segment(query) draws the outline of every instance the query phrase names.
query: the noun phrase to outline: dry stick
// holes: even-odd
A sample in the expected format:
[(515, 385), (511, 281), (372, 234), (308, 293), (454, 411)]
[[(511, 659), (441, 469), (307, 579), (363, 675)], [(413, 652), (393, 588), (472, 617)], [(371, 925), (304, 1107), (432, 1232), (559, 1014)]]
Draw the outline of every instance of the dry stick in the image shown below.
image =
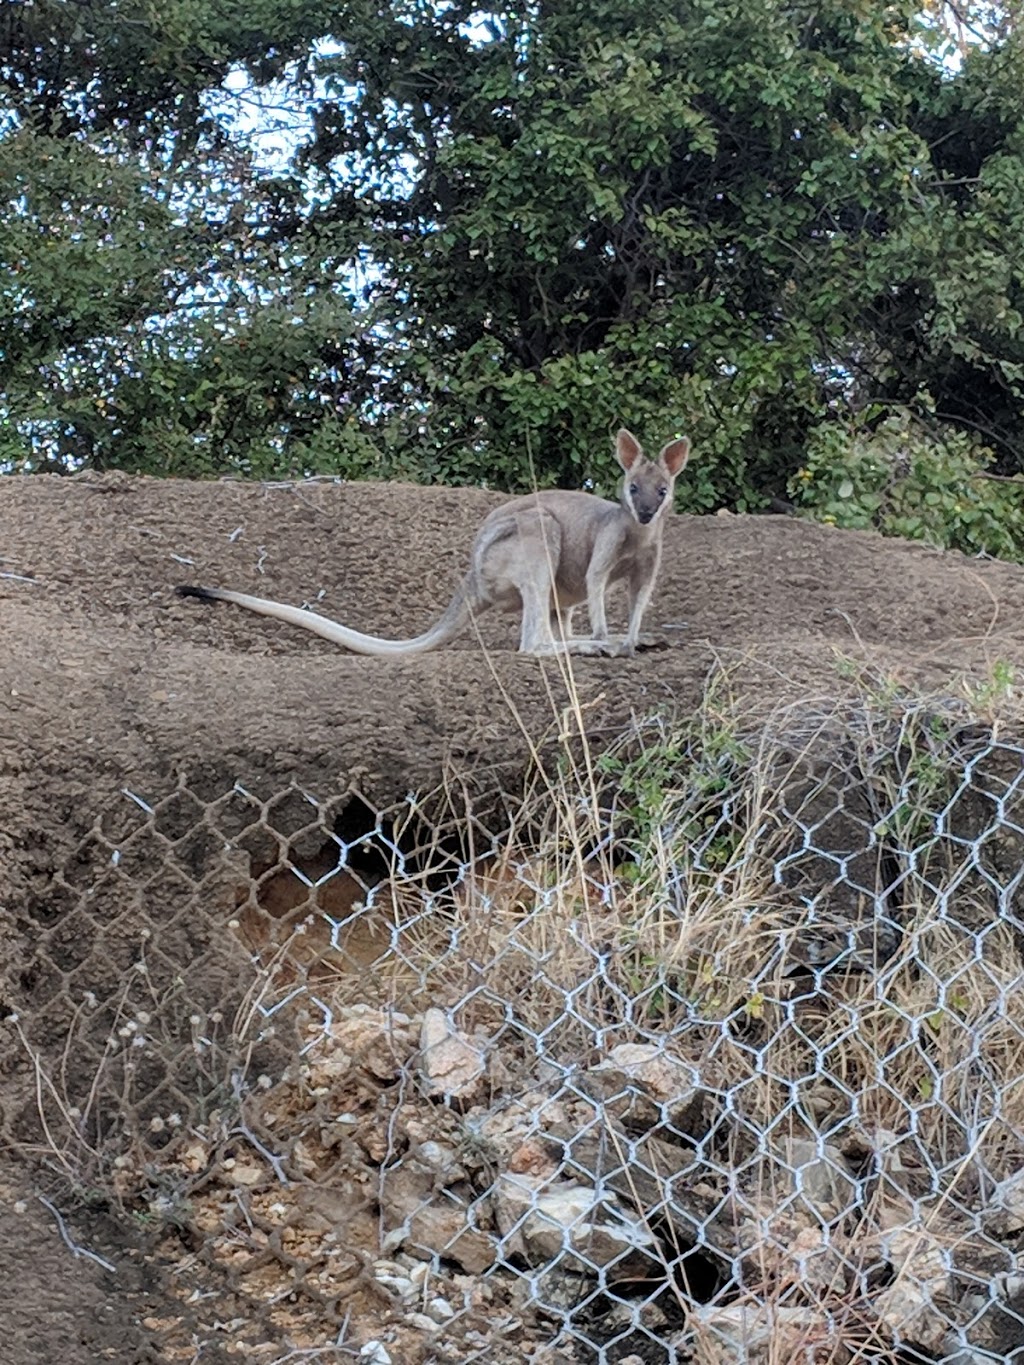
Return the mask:
[[(89, 1093), (81, 1110), (81, 1124), (84, 1129), (98, 1097), (100, 1081), (104, 1065), (109, 1056), (109, 1052), (105, 1047), (103, 1057), (97, 1065), (92, 1077)], [(107, 1039), (117, 1037), (117, 1032), (127, 1000), (129, 984), (125, 981)], [(61, 1081), (65, 1102), (69, 1099), (67, 1079), (67, 1065), (71, 1048), (71, 1036), (70, 1031), (61, 1060)], [(72, 1026), (76, 1024), (85, 1008), (84, 1002), (76, 1008)]]
[(14, 1025), (21, 1043), (33, 1066), (36, 1107), (43, 1133), (49, 1148), (68, 1176), (74, 1179), (75, 1173), (50, 1129), (44, 1101), (44, 1091), (49, 1091), (67, 1127), (74, 1132), (74, 1126), (67, 1107), (50, 1078), (45, 1073), (39, 1055), (32, 1046), (17, 1015), (10, 1015), (7, 1020)]
[[(229, 1132), (228, 1137), (239, 1135), (245, 1138), (249, 1143), (271, 1166), (277, 1179), (283, 1187), (292, 1184), (284, 1170), (282, 1158), (269, 1150), (255, 1135), (247, 1124), (239, 1122)], [(236, 1096), (240, 1098), (240, 1091), (236, 1090)]]
[(85, 1257), (95, 1262), (113, 1274), (117, 1273), (116, 1266), (107, 1261), (97, 1254), (73, 1242), (67, 1230), (65, 1222), (58, 1209), (45, 1197), (37, 1194), (38, 1201), (48, 1209), (55, 1219), (62, 1239), (76, 1258)]
[(322, 1347), (300, 1348), (289, 1350), (286, 1354), (275, 1358), (269, 1365), (286, 1365), (286, 1362), (301, 1360), (313, 1360), (323, 1356), (330, 1352), (342, 1352), (353, 1359), (357, 1358), (356, 1349), (347, 1347), (341, 1341)]
[(1020, 484), (1024, 483), (1024, 476), (1020, 475), (1003, 475), (992, 472), (979, 470), (972, 473), (968, 476), (971, 479), (978, 479), (1015, 484)]

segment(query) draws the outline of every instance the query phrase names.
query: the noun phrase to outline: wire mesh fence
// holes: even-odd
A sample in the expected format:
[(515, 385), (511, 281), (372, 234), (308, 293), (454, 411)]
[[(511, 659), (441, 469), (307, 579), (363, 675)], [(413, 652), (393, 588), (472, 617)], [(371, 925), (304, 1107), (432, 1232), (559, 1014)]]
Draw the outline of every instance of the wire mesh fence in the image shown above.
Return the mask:
[(512, 802), (403, 801), (379, 810), (357, 793), (264, 792), (178, 780), (168, 792), (118, 791), (80, 840), (54, 883), (21, 909), (21, 995), (10, 1016), (4, 1136), (80, 1193), (103, 1190), (151, 1230), (199, 1340), (242, 1358), (437, 1362), (799, 1362), (1024, 1360), (1024, 916), (1024, 748), (940, 710), (893, 709), (754, 740), (706, 720), (684, 731), (649, 721), (614, 753), (555, 766)]

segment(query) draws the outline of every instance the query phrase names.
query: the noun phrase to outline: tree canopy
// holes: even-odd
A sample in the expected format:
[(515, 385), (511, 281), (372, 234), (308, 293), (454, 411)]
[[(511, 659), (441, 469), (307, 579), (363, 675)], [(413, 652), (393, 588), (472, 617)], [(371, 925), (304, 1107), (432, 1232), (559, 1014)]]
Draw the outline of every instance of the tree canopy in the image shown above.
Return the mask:
[[(38, 0), (0, 13), (0, 179), (5, 225), (0, 242), (0, 464), (19, 469), (119, 468), (176, 474), (336, 472), (521, 487), (609, 480), (608, 433), (623, 421), (652, 441), (686, 430), (699, 453), (688, 481), (691, 507), (754, 508), (778, 497), (870, 520), (921, 454), (960, 473), (1014, 476), (1024, 468), (1024, 44), (1007, 8), (944, 9), (869, 0), (529, 0), (490, 7), (467, 0), (121, 0), (79, 4)], [(980, 494), (1005, 496), (1009, 486), (990, 479)], [(964, 521), (963, 544), (985, 548)]]

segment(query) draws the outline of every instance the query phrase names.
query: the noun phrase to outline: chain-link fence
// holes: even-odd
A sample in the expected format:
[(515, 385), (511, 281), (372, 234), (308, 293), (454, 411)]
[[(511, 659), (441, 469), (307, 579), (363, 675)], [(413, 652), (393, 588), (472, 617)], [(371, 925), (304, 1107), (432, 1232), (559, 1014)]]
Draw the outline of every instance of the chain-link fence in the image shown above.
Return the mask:
[(21, 997), (11, 1015), (6, 1136), (77, 1190), (113, 1192), (152, 1231), (198, 1339), (243, 1358), (437, 1362), (798, 1362), (1024, 1360), (1024, 921), (1017, 894), (1024, 872), (1024, 749), (942, 710), (890, 708), (752, 741), (707, 718), (683, 731), (650, 721), (613, 755), (563, 757), (514, 802), (405, 801), (379, 811), (355, 792), (213, 790), (181, 778), (170, 792), (117, 792), (55, 879), (22, 913)]

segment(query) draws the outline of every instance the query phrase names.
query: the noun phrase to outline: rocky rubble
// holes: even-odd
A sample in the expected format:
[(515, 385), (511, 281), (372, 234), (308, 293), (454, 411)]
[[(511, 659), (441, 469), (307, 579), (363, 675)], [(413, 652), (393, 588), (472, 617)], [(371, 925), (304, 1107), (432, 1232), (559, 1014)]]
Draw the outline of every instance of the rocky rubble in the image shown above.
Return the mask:
[[(372, 1311), (348, 1314), (361, 1359), (396, 1365), (527, 1358), (562, 1362), (607, 1360), (766, 1362), (784, 1357), (811, 1365), (851, 1358), (835, 1334), (884, 1350), (963, 1365), (998, 1358), (1020, 1326), (1024, 1268), (1011, 1245), (1018, 1232), (1019, 1179), (1005, 1180), (989, 1203), (986, 1236), (950, 1202), (929, 1205), (895, 1189), (899, 1163), (880, 1156), (864, 1133), (827, 1141), (808, 1130), (756, 1145), (675, 1040), (617, 1046), (558, 1077), (508, 1087), (508, 1058), (497, 1067), (494, 1040), (464, 1032), (450, 1014), (433, 1007), (420, 1016), (356, 1005), (310, 1032), (298, 1073), (265, 1092), (230, 1147), (194, 1136), (175, 1159), (192, 1178), (191, 1217), (238, 1288), (267, 1305), (286, 1297), (296, 1339), (317, 1345), (315, 1322), (350, 1310), (352, 1294), (369, 1295)], [(871, 1196), (886, 1169), (891, 1179), (883, 1204)]]

